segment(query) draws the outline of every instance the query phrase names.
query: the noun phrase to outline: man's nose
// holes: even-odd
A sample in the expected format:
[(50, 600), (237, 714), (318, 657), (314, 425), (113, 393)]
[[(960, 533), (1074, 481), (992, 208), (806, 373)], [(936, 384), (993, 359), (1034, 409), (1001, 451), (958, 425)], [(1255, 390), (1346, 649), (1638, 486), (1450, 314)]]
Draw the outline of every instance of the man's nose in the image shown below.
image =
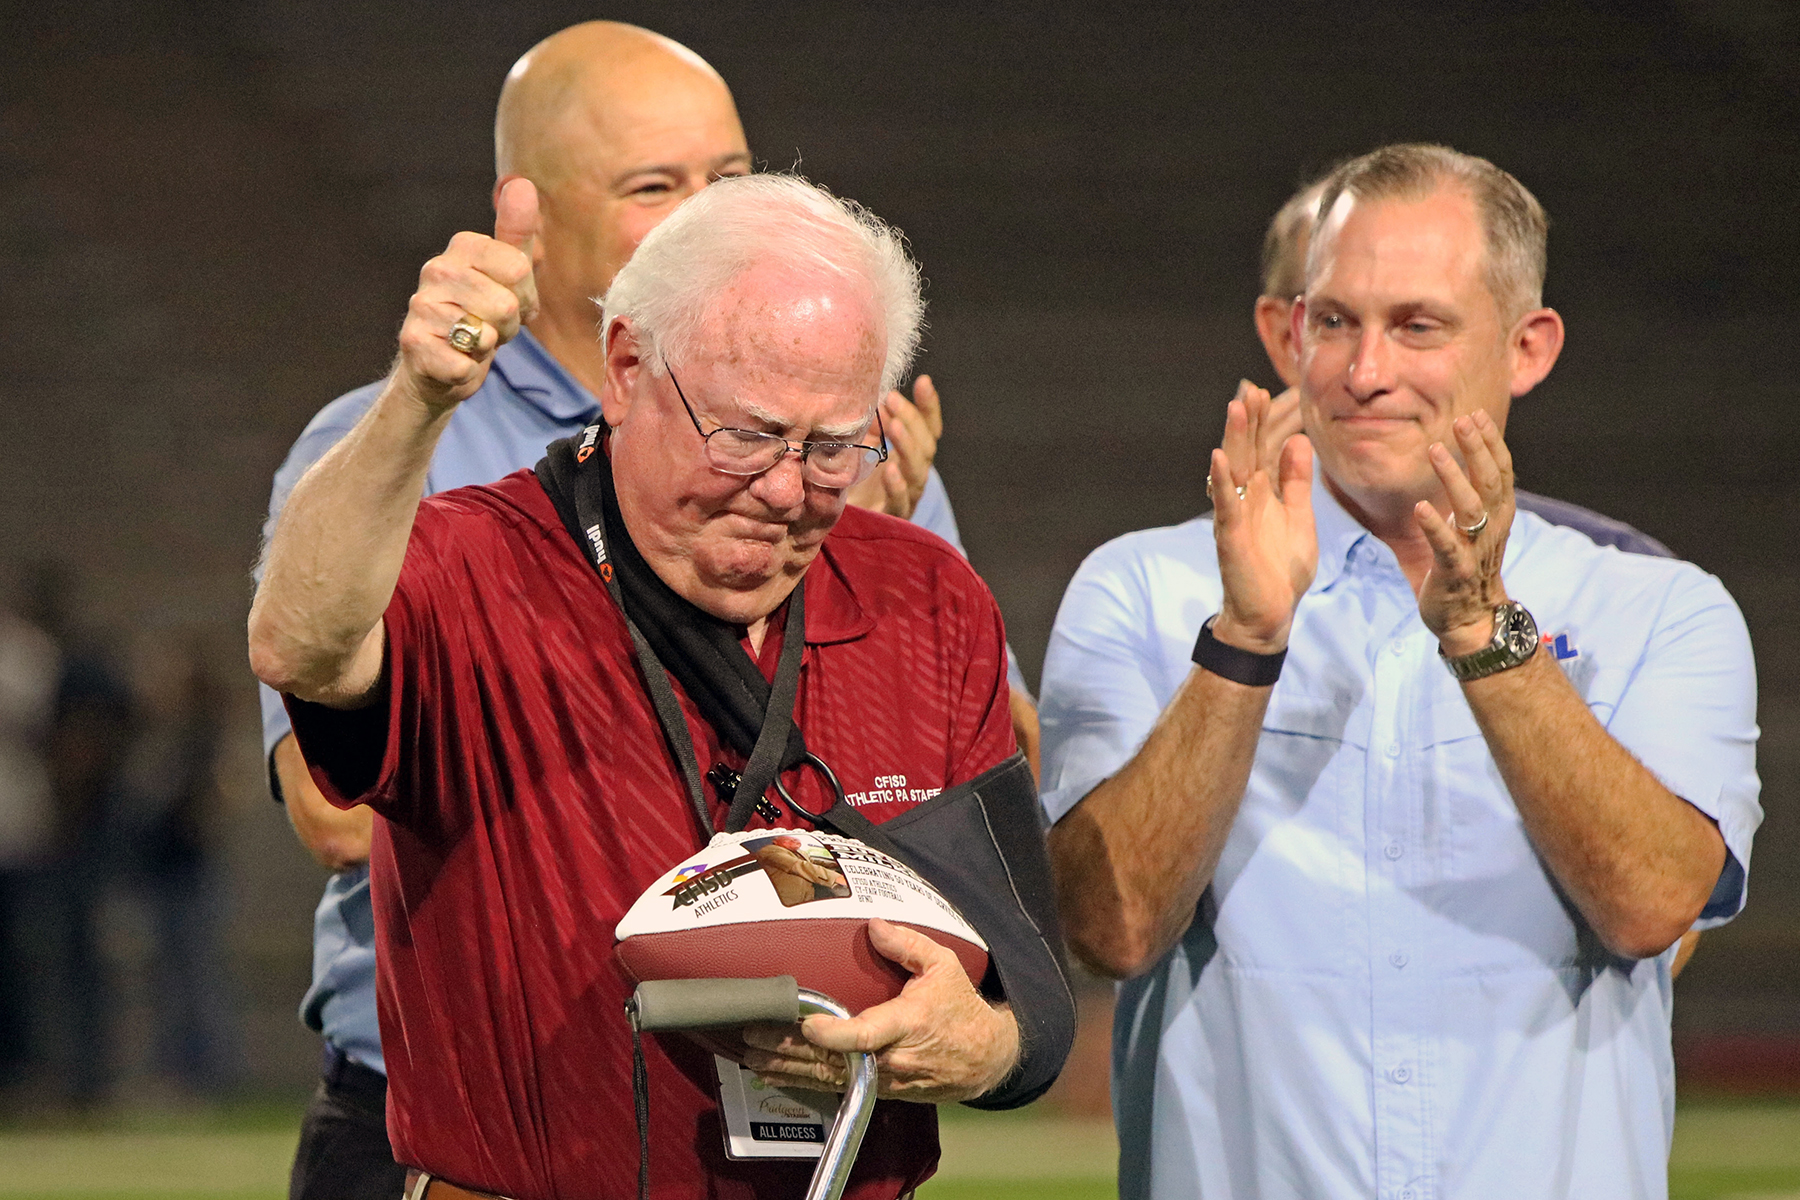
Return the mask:
[(1347, 387), (1352, 396), (1359, 401), (1370, 399), (1391, 387), (1391, 367), (1390, 348), (1383, 331), (1377, 328), (1368, 328), (1363, 332), (1348, 370)]
[(754, 479), (749, 490), (754, 497), (777, 512), (790, 513), (803, 506), (805, 498), (805, 485), (802, 473), (802, 460), (800, 454), (790, 448), (776, 464)]

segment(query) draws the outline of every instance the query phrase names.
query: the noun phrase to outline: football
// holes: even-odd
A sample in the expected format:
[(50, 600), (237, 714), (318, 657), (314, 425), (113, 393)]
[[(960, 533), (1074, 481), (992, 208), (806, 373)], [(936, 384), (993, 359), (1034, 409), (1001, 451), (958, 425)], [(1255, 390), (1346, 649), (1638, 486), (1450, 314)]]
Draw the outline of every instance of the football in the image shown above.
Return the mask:
[(973, 983), (979, 985), (988, 965), (987, 945), (943, 896), (906, 865), (855, 839), (791, 828), (717, 834), (705, 849), (674, 866), (640, 896), (617, 927), (619, 960), (634, 980), (794, 976), (801, 987), (821, 992), (855, 1012), (896, 997), (910, 975), (904, 968), (879, 954), (869, 942), (866, 926), (872, 916), (911, 927), (953, 950)]

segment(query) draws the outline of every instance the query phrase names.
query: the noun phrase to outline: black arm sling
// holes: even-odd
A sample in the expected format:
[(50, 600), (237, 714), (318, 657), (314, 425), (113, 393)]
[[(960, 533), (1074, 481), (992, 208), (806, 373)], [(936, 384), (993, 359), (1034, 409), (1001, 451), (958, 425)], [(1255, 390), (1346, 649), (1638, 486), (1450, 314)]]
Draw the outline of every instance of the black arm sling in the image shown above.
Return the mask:
[[(1019, 1065), (999, 1087), (967, 1104), (984, 1110), (1018, 1107), (1042, 1095), (1059, 1073), (1073, 1042), (1076, 1017), (1043, 837), (1044, 820), (1029, 766), (1020, 754), (878, 826), (852, 808), (830, 767), (809, 751), (793, 716), (805, 636), (803, 585), (791, 593), (776, 678), (772, 686), (739, 642), (736, 627), (693, 606), (657, 577), (631, 541), (618, 509), (602, 427), (595, 424), (578, 436), (552, 443), (536, 468), (537, 478), (626, 621), (643, 678), (679, 771), (703, 841), (715, 832), (694, 745), (668, 676), (672, 672), (720, 737), (748, 759), (740, 778), (720, 767), (706, 776), (733, 797), (724, 829), (739, 832), (758, 811), (768, 820), (781, 816), (764, 795), (772, 784), (794, 816), (871, 845), (910, 866), (946, 896), (989, 944), (991, 967), (1020, 1027)], [(816, 815), (795, 804), (778, 779), (781, 772), (804, 763), (822, 772), (835, 798), (829, 809)]]

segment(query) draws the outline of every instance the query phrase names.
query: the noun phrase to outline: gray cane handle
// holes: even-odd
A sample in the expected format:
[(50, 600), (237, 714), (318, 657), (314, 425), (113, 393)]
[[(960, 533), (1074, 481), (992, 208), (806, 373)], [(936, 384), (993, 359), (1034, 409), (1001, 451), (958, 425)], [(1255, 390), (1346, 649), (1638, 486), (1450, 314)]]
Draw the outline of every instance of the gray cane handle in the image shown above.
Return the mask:
[(639, 984), (632, 1001), (638, 1028), (646, 1032), (741, 1025), (762, 1022), (790, 1024), (799, 1020), (799, 994), (795, 978), (790, 975), (756, 979), (704, 979), (649, 981)]

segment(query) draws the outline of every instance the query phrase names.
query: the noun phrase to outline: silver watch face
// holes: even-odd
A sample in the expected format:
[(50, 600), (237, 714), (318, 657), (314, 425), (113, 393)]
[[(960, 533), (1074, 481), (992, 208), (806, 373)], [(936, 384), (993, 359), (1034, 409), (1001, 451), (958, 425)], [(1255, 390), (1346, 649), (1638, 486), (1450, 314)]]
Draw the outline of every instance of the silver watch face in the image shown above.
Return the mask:
[(1531, 656), (1538, 647), (1539, 635), (1532, 616), (1522, 605), (1514, 602), (1507, 606), (1501, 638), (1509, 660), (1521, 661)]
[[(1517, 601), (1510, 601), (1496, 608), (1494, 634), (1490, 643), (1479, 651), (1456, 658), (1444, 657), (1445, 665), (1457, 679), (1467, 683), (1523, 664), (1531, 659), (1539, 648), (1539, 634), (1534, 620), (1529, 612)], [(1442, 657), (1445, 653), (1440, 645), (1439, 653)]]

